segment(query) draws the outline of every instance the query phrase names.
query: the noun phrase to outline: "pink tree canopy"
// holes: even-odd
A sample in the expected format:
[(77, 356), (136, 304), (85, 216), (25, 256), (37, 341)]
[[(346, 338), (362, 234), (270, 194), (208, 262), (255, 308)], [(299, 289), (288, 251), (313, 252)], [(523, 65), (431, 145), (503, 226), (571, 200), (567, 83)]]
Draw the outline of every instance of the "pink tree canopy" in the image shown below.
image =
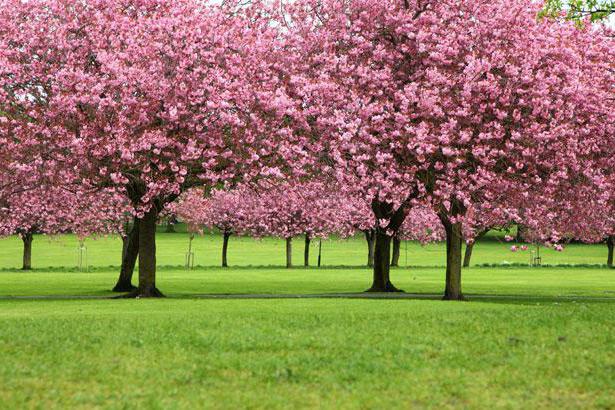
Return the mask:
[(461, 299), (461, 246), (465, 220), (473, 209), (489, 202), (495, 208), (518, 209), (519, 204), (495, 199), (529, 191), (536, 185), (545, 185), (545, 195), (571, 177), (598, 186), (603, 175), (593, 165), (602, 151), (601, 145), (613, 137), (607, 134), (613, 117), (612, 80), (613, 42), (590, 24), (581, 30), (573, 24), (535, 18), (541, 6), (522, 0), (502, 0), (489, 2), (459, 1), (364, 0), (355, 2), (306, 0), (288, 5), (291, 56), (288, 63), (291, 78), (304, 86), (297, 92), (320, 137), (313, 147), (330, 162), (341, 185), (369, 201), (377, 219), (389, 221), (379, 226), (373, 291), (395, 290), (388, 278), (388, 251), (391, 236), (400, 228), (409, 209), (423, 201), (432, 204), (447, 232), (447, 280), (445, 299)]
[(124, 189), (140, 219), (140, 286), (135, 296), (160, 296), (155, 286), (155, 220), (162, 208), (190, 186), (216, 184), (230, 179), (282, 174), (280, 167), (289, 172), (290, 149), (299, 152), (291, 134), (281, 131), (271, 132), (273, 123), (282, 123), (289, 110), (278, 90), (279, 77), (270, 69), (269, 50), (275, 44), (277, 32), (258, 6), (244, 8), (240, 2), (227, 2), (219, 6), (187, 0), (99, 0), (77, 3), (67, 0), (46, 0), (31, 2), (4, 0), (0, 9), (0, 99), (6, 103), (2, 127), (20, 140), (19, 145), (44, 147), (53, 161), (78, 172), (79, 181), (92, 186)]

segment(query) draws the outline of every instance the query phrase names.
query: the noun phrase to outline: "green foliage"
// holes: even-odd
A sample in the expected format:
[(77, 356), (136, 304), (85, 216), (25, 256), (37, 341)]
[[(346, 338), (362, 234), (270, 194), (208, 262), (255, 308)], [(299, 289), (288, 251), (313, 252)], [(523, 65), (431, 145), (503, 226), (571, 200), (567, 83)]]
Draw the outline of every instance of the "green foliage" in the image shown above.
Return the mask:
[(615, 0), (547, 0), (543, 14), (546, 16), (558, 16), (561, 11), (566, 11), (568, 19), (581, 19), (589, 16), (592, 21), (605, 20), (615, 13)]

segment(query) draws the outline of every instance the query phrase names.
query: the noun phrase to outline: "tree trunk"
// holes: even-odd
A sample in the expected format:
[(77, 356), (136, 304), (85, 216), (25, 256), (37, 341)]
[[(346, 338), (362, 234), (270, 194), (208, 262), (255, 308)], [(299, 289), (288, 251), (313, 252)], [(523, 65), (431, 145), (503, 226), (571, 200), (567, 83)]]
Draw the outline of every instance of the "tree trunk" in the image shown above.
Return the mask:
[(373, 270), (373, 284), (366, 292), (403, 292), (393, 285), (390, 280), (391, 237), (382, 232), (378, 229), (375, 235), (374, 263)]
[(463, 267), (469, 267), (471, 259), (474, 243), (475, 245), (475, 241), (473, 241), (469, 243), (466, 243), (465, 251), (463, 261)]
[(400, 266), (399, 265), (400, 251), (401, 240), (396, 235), (393, 239), (393, 246), (391, 262), (391, 266), (396, 267)]
[(304, 266), (307, 267), (309, 266), (309, 261), (310, 245), (311, 239), (309, 235), (307, 233), (305, 236), (304, 261)]
[(518, 224), (517, 227), (517, 231), (515, 241), (518, 242), (525, 242), (525, 238), (527, 230), (526, 226), (521, 224)]
[(463, 267), (469, 267), (470, 265), (473, 249), (474, 246), (479, 239), (486, 235), (489, 231), (489, 229), (485, 229), (483, 230), (478, 232), (472, 242), (466, 244), (465, 252), (463, 260)]
[(122, 245), (122, 250), (121, 259), (122, 263), (123, 263), (125, 256), (126, 258), (129, 241), (129, 233), (125, 234), (127, 235), (121, 235)]
[(173, 224), (172, 221), (168, 220), (166, 226), (165, 233), (176, 233), (174, 222)]
[(607, 265), (609, 268), (613, 268), (614, 251), (615, 245), (615, 235), (612, 235), (607, 238), (608, 255), (607, 260)]
[(130, 292), (137, 289), (132, 283), (132, 278), (139, 251), (139, 220), (135, 218), (133, 224), (132, 228), (125, 237), (122, 237), (123, 242), (122, 261), (118, 280), (112, 291), (117, 292)]
[(22, 270), (31, 270), (32, 268), (31, 259), (32, 261), (32, 247), (33, 235), (30, 231), (22, 235), (22, 240), (24, 245), (23, 252), (23, 259)]
[(222, 267), (228, 267), (227, 257), (228, 245), (229, 239), (232, 233), (224, 231), (223, 235), (223, 239), (222, 256)]
[(462, 244), (462, 228), (461, 223), (453, 223), (447, 222), (443, 223), (446, 231), (446, 248), (447, 254), (446, 277), (446, 283), (444, 295), (444, 300), (463, 300), (462, 287), (461, 288)]
[(139, 251), (138, 255), (139, 263), (139, 284), (136, 290), (124, 296), (125, 297), (147, 298), (152, 297), (165, 297), (156, 287), (155, 278), (156, 280), (156, 246), (155, 242), (156, 228), (156, 223), (158, 212), (154, 204), (151, 209), (138, 221), (139, 225)]
[(375, 240), (375, 235), (374, 230), (366, 230), (364, 231), (368, 246), (368, 258), (367, 265), (368, 267), (372, 267), (374, 266), (374, 262)]
[(292, 237), (288, 238), (286, 238), (286, 267), (291, 269), (292, 265)]

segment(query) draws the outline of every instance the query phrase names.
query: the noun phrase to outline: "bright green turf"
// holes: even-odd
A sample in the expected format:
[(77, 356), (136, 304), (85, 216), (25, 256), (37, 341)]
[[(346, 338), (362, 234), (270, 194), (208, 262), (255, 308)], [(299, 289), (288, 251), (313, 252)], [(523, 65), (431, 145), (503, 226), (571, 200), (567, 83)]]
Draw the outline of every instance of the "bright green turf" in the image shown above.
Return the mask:
[[(615, 271), (603, 268), (474, 267), (464, 271), (464, 289), (471, 302), (443, 302), (438, 300), (294, 299), (202, 299), (202, 294), (310, 294), (360, 292), (370, 284), (370, 271), (365, 268), (298, 268), (264, 267), (204, 268), (187, 271), (177, 267), (160, 267), (157, 284), (170, 298), (160, 300), (48, 299), (65, 295), (108, 296), (118, 269), (103, 267), (118, 264), (119, 240), (87, 241), (92, 272), (69, 272), (59, 266), (74, 267), (76, 242), (71, 236), (52, 242), (39, 238), (35, 240), (34, 266), (57, 266), (26, 273), (8, 269), (19, 265), (20, 243), (14, 238), (0, 241), (0, 331), (0, 408), (430, 408), (615, 408)], [(444, 276), (441, 266), (442, 244), (423, 248), (411, 243), (407, 263), (424, 267), (394, 269), (393, 282), (410, 293), (441, 294)], [(229, 255), (232, 265), (282, 265), (283, 242), (271, 239), (259, 241), (233, 239)], [(326, 265), (359, 265), (365, 261), (363, 240), (323, 242)], [(606, 246), (570, 246), (562, 254), (544, 252), (545, 263), (603, 264)], [(487, 241), (476, 246), (475, 263), (524, 262), (527, 255), (510, 253), (509, 244)], [(182, 265), (187, 240), (184, 234), (159, 235), (159, 264)], [(197, 264), (218, 264), (219, 236), (196, 238)], [(15, 299), (14, 296), (48, 295), (34, 300)], [(295, 263), (300, 262), (301, 244), (297, 240)]]
[[(362, 292), (371, 284), (371, 272), (366, 268), (309, 269), (297, 268), (292, 269), (263, 267), (259, 268), (218, 268), (196, 269), (191, 271), (175, 268), (161, 268), (158, 273), (157, 284), (162, 291), (173, 296), (185, 296), (205, 294), (306, 294)], [(466, 270), (463, 275), (464, 290), (466, 294), (496, 295), (556, 296), (585, 295), (615, 298), (615, 270), (596, 268), (489, 268), (477, 267)], [(41, 295), (76, 295), (107, 296), (117, 277), (116, 271), (110, 270), (91, 272), (55, 272), (39, 271), (24, 273), (20, 271), (0, 272), (0, 296)], [(392, 271), (392, 280), (399, 287), (410, 293), (440, 294), (443, 288), (444, 276), (443, 268), (399, 268)]]
[[(285, 243), (282, 239), (268, 238), (258, 240), (241, 237), (231, 237), (229, 247), (229, 264), (236, 266), (265, 266), (285, 264)], [(33, 264), (34, 268), (59, 267), (75, 268), (77, 261), (78, 240), (72, 235), (64, 235), (60, 237), (51, 237), (36, 235), (33, 244)], [(360, 266), (366, 263), (366, 243), (363, 237), (359, 236), (348, 240), (334, 239), (322, 241), (322, 264), (330, 266)], [(605, 264), (607, 249), (604, 244), (594, 245), (569, 244), (562, 253), (541, 246), (540, 252), (544, 263), (549, 265), (570, 264)], [(530, 251), (510, 252), (511, 243), (506, 242), (499, 236), (491, 236), (475, 245), (473, 261), (479, 264), (528, 264), (530, 257)], [(445, 247), (443, 243), (431, 244), (423, 246), (415, 242), (402, 243), (400, 262), (402, 266), (443, 266)], [(188, 248), (188, 233), (167, 234), (159, 233), (157, 239), (158, 252), (157, 257), (158, 265), (183, 266)], [(94, 266), (119, 266), (121, 243), (119, 237), (102, 238), (85, 240), (88, 264)], [(207, 234), (194, 237), (195, 265), (210, 266), (219, 266), (222, 240), (219, 234)], [(13, 268), (21, 266), (22, 244), (18, 237), (0, 239), (0, 268)], [(302, 264), (303, 252), (303, 238), (297, 237), (294, 241), (294, 264)], [(318, 240), (313, 240), (311, 247), (311, 263), (316, 264), (318, 248)]]
[(0, 301), (0, 355), (0, 399), (6, 408), (89, 408), (97, 406), (108, 408), (395, 408), (425, 407), (518, 408), (613, 408), (614, 402), (615, 345), (614, 304), (594, 301), (560, 302), (544, 300), (513, 303), (509, 301), (457, 303), (419, 300), (224, 300), (169, 299), (165, 300), (21, 301)]

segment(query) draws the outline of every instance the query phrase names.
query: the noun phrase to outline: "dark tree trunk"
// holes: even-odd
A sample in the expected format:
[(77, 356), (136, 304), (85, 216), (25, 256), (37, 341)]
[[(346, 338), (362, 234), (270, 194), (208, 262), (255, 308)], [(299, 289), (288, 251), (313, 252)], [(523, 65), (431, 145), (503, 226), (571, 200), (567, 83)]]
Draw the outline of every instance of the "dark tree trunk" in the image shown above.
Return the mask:
[(387, 235), (379, 229), (378, 229), (375, 235), (374, 265), (373, 270), (373, 284), (366, 292), (402, 292), (393, 285), (390, 280), (390, 273), (391, 237)]
[(32, 246), (33, 236), (32, 232), (28, 232), (22, 235), (22, 240), (24, 245), (23, 250), (23, 259), (22, 270), (32, 270)]
[(305, 236), (304, 261), (304, 266), (307, 267), (309, 266), (309, 262), (310, 246), (311, 239), (309, 235), (307, 233)]
[(463, 300), (461, 281), (462, 253), (462, 228), (461, 223), (451, 223), (447, 217), (441, 218), (446, 232), (446, 248), (447, 254), (446, 277), (446, 283), (444, 295), (444, 300)]
[(139, 298), (160, 297), (165, 297), (156, 287), (156, 245), (155, 241), (156, 229), (156, 223), (158, 212), (155, 204), (139, 221), (139, 251), (138, 255), (139, 261), (139, 284), (137, 289), (123, 297), (135, 297)]
[(615, 235), (612, 235), (607, 238), (608, 255), (607, 258), (607, 266), (611, 268), (613, 267), (614, 254), (615, 242)]
[(292, 265), (292, 237), (290, 238), (286, 238), (286, 267), (291, 269)]
[(155, 206), (152, 207), (139, 222), (139, 284), (137, 290), (137, 296), (142, 297), (160, 297), (164, 296), (156, 287), (156, 230), (157, 211)]
[(112, 291), (117, 292), (131, 292), (137, 288), (132, 283), (132, 278), (139, 251), (139, 220), (135, 218), (133, 224), (132, 228), (125, 237), (122, 237), (123, 242), (122, 261), (119, 278)]
[(463, 261), (463, 267), (469, 267), (470, 265), (471, 258), (474, 244), (475, 244), (475, 240), (471, 242), (466, 244), (464, 256)]
[(397, 233), (407, 215), (406, 203), (394, 209), (393, 204), (373, 199), (371, 206), (377, 221), (388, 220), (387, 226), (378, 226), (375, 230), (374, 265), (373, 270), (373, 283), (368, 292), (403, 292), (393, 285), (390, 280), (391, 244), (392, 237), (386, 233), (389, 232)]
[(519, 224), (517, 226), (517, 230), (516, 239), (515, 237), (516, 242), (525, 242), (525, 240), (527, 229), (525, 225)]
[(222, 267), (228, 267), (227, 255), (229, 239), (232, 233), (224, 231), (223, 235), (223, 239), (222, 256)]
[(368, 256), (367, 265), (368, 267), (372, 267), (374, 266), (374, 262), (375, 240), (375, 234), (374, 230), (366, 230), (364, 231), (367, 242), (368, 248)]
[(175, 226), (175, 225), (171, 220), (167, 221), (165, 232), (168, 233), (176, 233)]
[(400, 266), (399, 265), (400, 254), (400, 250), (401, 240), (396, 235), (393, 239), (393, 247), (391, 261), (391, 266), (396, 267)]
[(121, 259), (122, 265), (126, 256), (128, 248), (129, 242), (129, 233), (125, 234), (127, 235), (121, 235), (122, 243), (122, 252)]

